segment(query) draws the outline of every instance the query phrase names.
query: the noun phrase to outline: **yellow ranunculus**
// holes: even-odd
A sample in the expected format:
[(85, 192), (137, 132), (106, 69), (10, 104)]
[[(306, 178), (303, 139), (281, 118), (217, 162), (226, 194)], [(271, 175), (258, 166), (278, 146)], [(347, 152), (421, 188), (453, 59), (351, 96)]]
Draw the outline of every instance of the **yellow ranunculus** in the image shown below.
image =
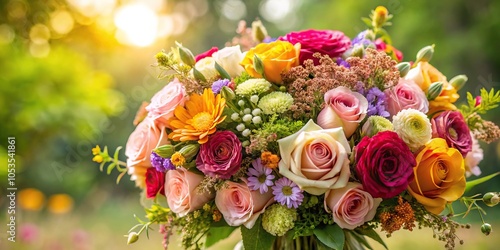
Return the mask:
[(443, 82), (443, 88), (441, 93), (438, 97), (431, 101), (429, 101), (429, 110), (428, 114), (432, 115), (438, 112), (449, 110), (456, 110), (457, 108), (453, 103), (457, 101), (459, 97), (455, 88), (448, 82), (446, 77), (438, 70), (426, 61), (420, 61), (405, 77), (405, 79), (410, 79), (415, 81), (426, 94), (431, 84), (435, 82)]
[(434, 138), (425, 144), (424, 148), (420, 151), (416, 157), (417, 165), (414, 169), (414, 179), (409, 185), (408, 192), (431, 213), (438, 214), (444, 210), (446, 204), (454, 201), (460, 198), (464, 193), (466, 184), (465, 175), (464, 160), (461, 154), (457, 149), (448, 147), (446, 141), (441, 138)]
[(263, 62), (265, 79), (276, 84), (281, 84), (281, 73), (288, 72), (293, 67), (299, 65), (299, 59), (300, 43), (295, 46), (288, 42), (279, 40), (271, 43), (262, 43), (249, 50), (240, 64), (244, 67), (246, 71), (251, 77), (262, 78), (263, 76), (257, 72), (254, 66), (254, 55), (257, 55), (261, 60)]

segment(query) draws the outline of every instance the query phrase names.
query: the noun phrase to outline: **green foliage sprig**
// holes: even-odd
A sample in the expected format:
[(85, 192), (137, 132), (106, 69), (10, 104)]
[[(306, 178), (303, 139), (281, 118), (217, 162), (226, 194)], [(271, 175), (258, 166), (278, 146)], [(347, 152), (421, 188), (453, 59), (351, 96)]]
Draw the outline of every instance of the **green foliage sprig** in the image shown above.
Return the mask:
[(467, 92), (467, 105), (462, 105), (460, 110), (466, 121), (468, 125), (471, 130), (476, 129), (478, 125), (482, 123), (482, 120), (480, 116), (474, 116), (474, 114), (486, 114), (490, 110), (495, 108), (499, 106), (500, 100), (500, 91), (496, 91), (492, 88), (489, 92), (485, 89), (483, 87), (480, 91), (480, 96), (474, 98), (470, 92)]

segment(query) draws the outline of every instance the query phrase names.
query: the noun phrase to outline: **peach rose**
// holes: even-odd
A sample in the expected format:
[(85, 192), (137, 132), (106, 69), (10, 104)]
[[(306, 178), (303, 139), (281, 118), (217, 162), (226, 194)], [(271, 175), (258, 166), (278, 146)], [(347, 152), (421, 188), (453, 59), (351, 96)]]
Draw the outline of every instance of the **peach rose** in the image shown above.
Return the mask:
[(175, 108), (179, 105), (183, 105), (187, 98), (187, 93), (183, 84), (176, 78), (175, 79), (158, 92), (152, 97), (151, 102), (145, 109), (149, 112), (148, 116), (160, 123), (167, 125), (168, 119), (172, 117), (174, 113)]
[(279, 163), (279, 173), (296, 183), (303, 190), (314, 195), (320, 195), (331, 189), (344, 187), (347, 183), (350, 175), (348, 154), (352, 152), (347, 140), (341, 128), (323, 129), (311, 120), (302, 128), (296, 133), (282, 139), (278, 140), (280, 151), (281, 160)]
[(324, 98), (326, 105), (324, 109), (318, 114), (317, 121), (318, 125), (325, 129), (332, 128), (342, 127), (347, 138), (349, 138), (355, 131), (358, 127), (361, 121), (365, 118), (368, 107), (368, 102), (366, 98), (359, 93), (352, 91), (348, 88), (341, 86), (325, 92)]
[(184, 168), (179, 168), (177, 169), (167, 171), (165, 178), (165, 194), (169, 208), (180, 217), (182, 217), (195, 210), (199, 209), (210, 200), (212, 200), (215, 195), (214, 193), (201, 193), (196, 189), (203, 179), (203, 176), (189, 171)]
[(167, 144), (168, 140), (164, 125), (155, 123), (153, 119), (148, 117), (139, 124), (129, 137), (126, 146), (125, 154), (127, 157), (127, 164), (128, 172), (131, 176), (131, 180), (135, 180), (137, 186), (144, 188), (145, 186), (145, 176), (147, 168), (151, 167), (150, 155), (153, 149), (161, 145)]
[(381, 198), (374, 198), (367, 192), (363, 190), (363, 186), (360, 183), (350, 182), (345, 187), (338, 189), (333, 189), (328, 191), (325, 196), (324, 204), (325, 210), (332, 213), (334, 222), (342, 228), (352, 230), (357, 227), (362, 225), (367, 221), (371, 221), (375, 216), (377, 207), (378, 207), (382, 200)]
[(441, 138), (434, 138), (425, 144), (424, 148), (420, 151), (416, 157), (417, 165), (414, 169), (414, 179), (409, 185), (408, 192), (431, 213), (438, 214), (444, 210), (446, 204), (454, 201), (461, 197), (465, 190), (466, 181), (465, 176), (464, 160), (461, 153), (457, 149), (448, 147), (447, 142)]
[(263, 78), (263, 77), (254, 67), (254, 55), (257, 55), (261, 60), (263, 64), (264, 77), (267, 80), (276, 84), (280, 84), (282, 80), (281, 78), (281, 74), (289, 71), (291, 68), (299, 65), (299, 59), (300, 43), (295, 46), (288, 42), (278, 40), (270, 43), (262, 43), (251, 49), (247, 52), (240, 64), (244, 67), (247, 73), (254, 78)]
[(262, 214), (268, 206), (274, 202), (273, 195), (271, 190), (263, 194), (261, 194), (259, 190), (251, 191), (246, 183), (245, 178), (243, 183), (239, 183), (227, 181), (225, 187), (217, 191), (215, 200), (215, 204), (222, 214), (226, 222), (231, 226), (236, 226), (243, 225), (249, 229), (253, 227), (260, 214)]

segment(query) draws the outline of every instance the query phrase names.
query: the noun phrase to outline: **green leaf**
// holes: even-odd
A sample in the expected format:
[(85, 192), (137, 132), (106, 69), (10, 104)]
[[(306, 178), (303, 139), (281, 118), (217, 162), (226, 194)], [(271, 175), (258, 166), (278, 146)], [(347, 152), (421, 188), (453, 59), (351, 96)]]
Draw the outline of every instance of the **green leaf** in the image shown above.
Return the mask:
[(193, 74), (195, 79), (201, 82), (205, 82), (207, 81), (204, 75), (198, 70), (194, 67), (193, 68)]
[(370, 19), (366, 17), (362, 17), (361, 19), (368, 27), (372, 27), (372, 24), (371, 19)]
[(370, 229), (361, 229), (355, 230), (360, 234), (369, 237), (379, 243), (387, 249), (388, 249), (387, 245), (385, 243), (378, 233), (372, 228)]
[(373, 250), (373, 249), (367, 241), (364, 236), (359, 234), (354, 231), (347, 230), (345, 231), (346, 237), (346, 244), (349, 244), (351, 240), (350, 241), (350, 237), (351, 235), (354, 239), (355, 237), (355, 241), (362, 244), (362, 245), (371, 250)]
[(327, 246), (333, 249), (340, 250), (344, 249), (345, 238), (344, 231), (336, 224), (332, 225), (327, 225), (323, 227), (318, 227), (314, 229), (314, 234), (318, 239), (320, 241)]
[(468, 191), (477, 185), (478, 185), (487, 181), (500, 174), (500, 172), (495, 172), (497, 173), (494, 173), (484, 177), (470, 181), (467, 181), (465, 191), (466, 192)]
[(216, 62), (215, 63), (215, 68), (222, 78), (227, 79), (229, 79), (230, 81), (231, 77), (230, 76), (225, 69)]
[(111, 163), (110, 163), (107, 168), (107, 174), (110, 175), (112, 170), (115, 168), (116, 164), (115, 162)]
[(205, 247), (207, 248), (213, 245), (219, 241), (228, 237), (236, 228), (237, 227), (233, 227), (227, 226), (225, 227), (211, 227), (208, 232), (207, 235), (205, 243)]
[(276, 237), (270, 234), (264, 230), (261, 224), (261, 218), (259, 218), (251, 229), (247, 229), (245, 226), (241, 226), (241, 231), (244, 248), (246, 250), (267, 250), (271, 249), (273, 243)]

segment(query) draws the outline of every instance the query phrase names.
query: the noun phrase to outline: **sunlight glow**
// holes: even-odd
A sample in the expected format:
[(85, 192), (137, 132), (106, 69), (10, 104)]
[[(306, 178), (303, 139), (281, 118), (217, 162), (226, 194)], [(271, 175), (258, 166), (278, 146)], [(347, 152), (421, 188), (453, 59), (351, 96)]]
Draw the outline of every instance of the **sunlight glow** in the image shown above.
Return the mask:
[(123, 43), (143, 47), (150, 45), (156, 40), (158, 33), (158, 26), (159, 22), (157, 14), (148, 6), (140, 3), (134, 3), (132, 4), (124, 5), (117, 10), (114, 17), (114, 22), (117, 28), (116, 38)]

